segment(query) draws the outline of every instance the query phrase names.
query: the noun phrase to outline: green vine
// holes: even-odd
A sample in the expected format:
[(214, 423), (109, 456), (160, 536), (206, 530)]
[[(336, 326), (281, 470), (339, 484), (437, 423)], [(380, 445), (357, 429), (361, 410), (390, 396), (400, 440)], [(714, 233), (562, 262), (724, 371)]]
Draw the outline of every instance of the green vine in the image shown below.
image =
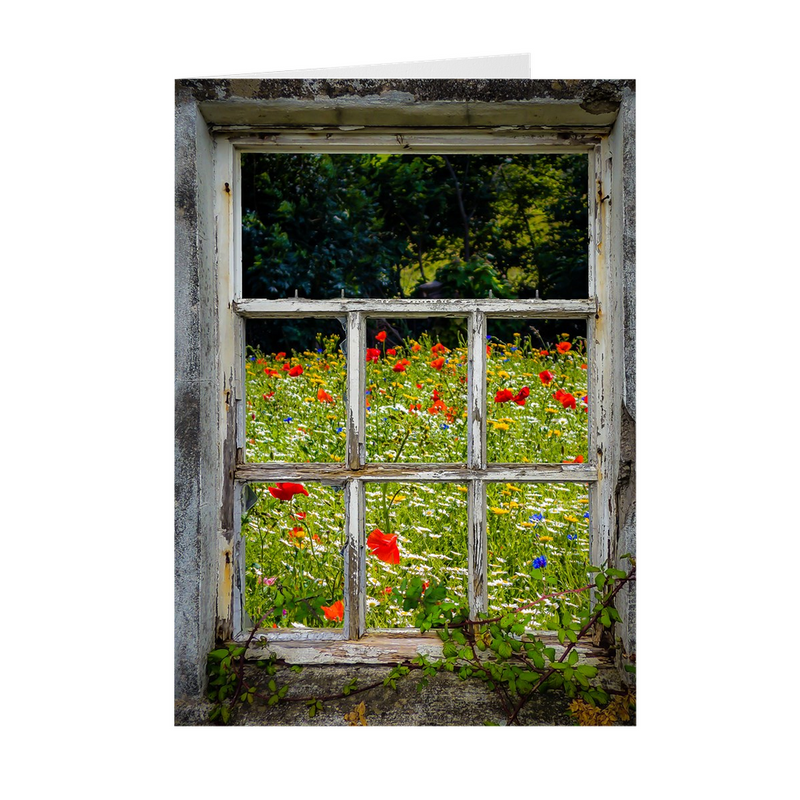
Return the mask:
[[(447, 599), (447, 586), (438, 583), (425, 587), (419, 577), (403, 581), (396, 590), (405, 610), (416, 611), (415, 623), (421, 632), (435, 630), (442, 642), (442, 659), (432, 659), (423, 655), (394, 666), (383, 680), (360, 686), (356, 678), (348, 682), (338, 694), (320, 697), (289, 696), (289, 685), (277, 686), (275, 655), (255, 663), (268, 674), (267, 694), (248, 684), (245, 678), (245, 657), (258, 628), (254, 628), (245, 644), (230, 645), (210, 652), (208, 660), (209, 688), (208, 699), (214, 703), (209, 720), (228, 725), (238, 705), (259, 702), (271, 706), (281, 702), (303, 702), (311, 718), (324, 711), (324, 703), (382, 686), (397, 689), (397, 682), (414, 673), (418, 675), (417, 688), (421, 692), (441, 669), (458, 675), (461, 680), (481, 679), (496, 696), (509, 725), (518, 724), (519, 713), (535, 695), (558, 690), (571, 699), (570, 713), (578, 724), (608, 724), (627, 719), (636, 699), (630, 691), (615, 694), (596, 683), (597, 667), (581, 662), (577, 646), (580, 641), (602, 630), (610, 631), (621, 619), (613, 603), (620, 589), (635, 578), (635, 560), (628, 554), (631, 565), (627, 573), (619, 569), (589, 567), (595, 582), (576, 590), (542, 596), (535, 601), (500, 616), (483, 615), (471, 620), (467, 609)], [(539, 602), (594, 589), (595, 601), (592, 608), (579, 612), (577, 617), (556, 602), (546, 629), (553, 631), (564, 650), (556, 657), (556, 650), (527, 629), (524, 611)], [(363, 703), (359, 708), (359, 724), (366, 724)], [(626, 671), (635, 672), (634, 664), (625, 664)], [(294, 665), (291, 669), (299, 673), (303, 668)]]

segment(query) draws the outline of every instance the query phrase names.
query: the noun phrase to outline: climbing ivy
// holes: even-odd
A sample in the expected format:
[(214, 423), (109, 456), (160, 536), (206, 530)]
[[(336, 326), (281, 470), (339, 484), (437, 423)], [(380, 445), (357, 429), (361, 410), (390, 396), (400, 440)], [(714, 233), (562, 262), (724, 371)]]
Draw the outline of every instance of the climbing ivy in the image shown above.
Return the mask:
[[(257, 702), (270, 706), (282, 702), (304, 702), (311, 718), (324, 711), (324, 703), (382, 686), (396, 689), (398, 681), (417, 675), (417, 690), (423, 691), (432, 677), (442, 670), (456, 674), (462, 680), (481, 680), (496, 696), (509, 725), (517, 724), (521, 709), (536, 695), (556, 690), (571, 699), (570, 714), (579, 725), (605, 725), (628, 720), (636, 698), (630, 690), (616, 696), (597, 682), (598, 667), (582, 662), (577, 646), (580, 641), (603, 630), (612, 631), (614, 624), (622, 621), (613, 601), (624, 585), (635, 579), (635, 560), (626, 554), (632, 565), (627, 572), (611, 567), (590, 567), (595, 580), (581, 591), (594, 590), (595, 600), (591, 608), (581, 612), (577, 619), (555, 602), (546, 628), (554, 632), (563, 649), (559, 652), (526, 628), (527, 616), (523, 613), (532, 603), (500, 616), (481, 615), (471, 620), (468, 609), (448, 600), (445, 584), (432, 584), (424, 590), (419, 577), (404, 581), (399, 588), (405, 610), (415, 611), (415, 623), (421, 632), (435, 630), (442, 642), (442, 658), (432, 658), (422, 655), (392, 667), (383, 680), (361, 686), (356, 678), (348, 682), (338, 694), (322, 697), (289, 696), (289, 684), (277, 685), (275, 656), (257, 661), (256, 666), (266, 671), (268, 677), (266, 694), (245, 680), (245, 655), (255, 636), (255, 628), (245, 645), (235, 644), (212, 651), (208, 657), (209, 699), (213, 704), (210, 721), (228, 725), (239, 705)], [(363, 705), (355, 717), (346, 719), (351, 724), (366, 724)], [(635, 665), (625, 664), (626, 671), (635, 672)], [(534, 602), (559, 597), (550, 594)], [(303, 668), (296, 666), (291, 669), (297, 673)]]

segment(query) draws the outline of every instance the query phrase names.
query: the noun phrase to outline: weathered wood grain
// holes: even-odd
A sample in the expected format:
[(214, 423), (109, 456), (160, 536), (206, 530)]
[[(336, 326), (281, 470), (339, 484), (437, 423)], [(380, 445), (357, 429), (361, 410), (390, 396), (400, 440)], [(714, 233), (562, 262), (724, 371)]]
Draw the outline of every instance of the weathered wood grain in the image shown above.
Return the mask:
[(488, 317), (507, 318), (536, 318), (559, 319), (584, 318), (597, 312), (595, 299), (555, 300), (532, 299), (527, 300), (483, 299), (379, 299), (345, 298), (320, 299), (288, 298), (270, 300), (257, 298), (237, 299), (233, 304), (234, 311), (246, 318), (320, 318), (342, 317), (352, 312), (360, 312), (366, 318), (425, 318), (433, 316), (456, 317), (465, 317), (480, 311)]
[(469, 483), (468, 504), (468, 601), (471, 617), (475, 618), (488, 610), (487, 561), (487, 524), (486, 483), (481, 480), (474, 480)]
[(346, 542), (344, 572), (345, 616), (343, 626), (348, 638), (354, 640), (359, 638), (365, 630), (366, 565), (365, 560), (365, 495), (363, 482), (359, 480), (349, 480), (345, 485), (345, 538)]
[(237, 465), (235, 473), (236, 479), (247, 482), (304, 481), (318, 481), (325, 484), (340, 485), (355, 476), (366, 482), (449, 482), (464, 483), (476, 479), (492, 482), (554, 482), (591, 483), (597, 480), (597, 468), (589, 464), (489, 464), (483, 469), (471, 469), (465, 464), (429, 464), (415, 463), (401, 464), (368, 463), (356, 472), (339, 463), (246, 463)]
[[(413, 659), (422, 654), (437, 659), (442, 658), (442, 641), (435, 632), (422, 634), (416, 629), (409, 630), (369, 631), (357, 642), (332, 637), (330, 631), (314, 631), (313, 633), (328, 634), (327, 638), (305, 635), (307, 631), (294, 630), (292, 640), (287, 639), (285, 634), (279, 635), (267, 631), (257, 634), (247, 651), (246, 658), (254, 660), (263, 659), (273, 654), (279, 659), (289, 664), (311, 665), (318, 664), (394, 664)], [(577, 649), (584, 663), (612, 668), (607, 653), (588, 642), (579, 642)], [(555, 634), (539, 631), (535, 635), (555, 650), (557, 659), (565, 648), (559, 644)], [(240, 642), (247, 640), (245, 636), (239, 638)]]
[(347, 392), (346, 463), (351, 470), (358, 470), (364, 465), (366, 458), (366, 410), (365, 397), (366, 375), (366, 327), (364, 314), (358, 313), (349, 313), (347, 319)]
[(506, 153), (586, 153), (601, 140), (597, 128), (580, 131), (527, 130), (514, 126), (481, 129), (441, 128), (435, 131), (406, 129), (389, 130), (328, 128), (323, 130), (294, 130), (266, 129), (247, 135), (232, 130), (226, 138), (235, 147), (244, 152), (318, 152), (341, 153)]

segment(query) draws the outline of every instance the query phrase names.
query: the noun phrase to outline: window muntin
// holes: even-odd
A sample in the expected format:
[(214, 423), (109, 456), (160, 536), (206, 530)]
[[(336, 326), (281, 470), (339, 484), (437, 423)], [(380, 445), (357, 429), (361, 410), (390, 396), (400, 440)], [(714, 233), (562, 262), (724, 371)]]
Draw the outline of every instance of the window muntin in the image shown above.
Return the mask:
[[(588, 299), (502, 301), (489, 299), (470, 301), (358, 300), (343, 298), (320, 301), (287, 298), (278, 300), (234, 299), (233, 306), (237, 318), (295, 318), (305, 316), (346, 319), (348, 352), (366, 356), (366, 324), (368, 319), (384, 319), (388, 316), (461, 316), (467, 322), (469, 357), (468, 450), (466, 466), (415, 464), (391, 465), (369, 464), (366, 459), (365, 438), (364, 368), (356, 368), (356, 359), (348, 359), (347, 453), (344, 464), (244, 464), (241, 458), (235, 476), (240, 487), (253, 480), (321, 479), (344, 486), (346, 511), (345, 580), (346, 584), (344, 636), (354, 638), (364, 634), (365, 606), (365, 486), (370, 482), (393, 480), (467, 482), (468, 510), (468, 593), (472, 614), (487, 609), (486, 539), (487, 521), (486, 489), (491, 482), (510, 481), (535, 484), (558, 481), (588, 484), (595, 493), (598, 479), (597, 467), (591, 458), (582, 464), (486, 464), (486, 370), (485, 345), (487, 318), (521, 318), (589, 320), (591, 341), (593, 320), (599, 308), (593, 292), (598, 276), (603, 274), (594, 260), (594, 248), (590, 248), (590, 289)], [(596, 208), (590, 209), (594, 238), (598, 241), (598, 218)], [(591, 162), (596, 172), (599, 154)]]

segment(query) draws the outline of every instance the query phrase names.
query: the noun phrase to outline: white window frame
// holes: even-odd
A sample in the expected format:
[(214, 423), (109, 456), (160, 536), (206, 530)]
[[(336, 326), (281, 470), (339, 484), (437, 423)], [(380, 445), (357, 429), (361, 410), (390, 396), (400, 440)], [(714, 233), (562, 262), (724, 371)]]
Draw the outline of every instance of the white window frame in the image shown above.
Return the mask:
[[(413, 654), (430, 635), (402, 629), (368, 633), (365, 627), (365, 484), (380, 481), (460, 482), (468, 485), (468, 600), (471, 616), (487, 611), (486, 560), (486, 482), (576, 482), (589, 484), (590, 558), (595, 565), (612, 561), (615, 503), (612, 495), (619, 465), (622, 331), (621, 236), (613, 229), (610, 209), (619, 190), (612, 182), (612, 146), (607, 132), (487, 131), (424, 128), (318, 132), (305, 130), (217, 130), (214, 142), (214, 190), (216, 233), (219, 374), (223, 376), (219, 394), (224, 407), (218, 442), (226, 467), (223, 516), (234, 536), (220, 536), (217, 611), (217, 637), (242, 640), (249, 636), (243, 607), (244, 555), (241, 532), (241, 501), (243, 485), (253, 482), (314, 481), (343, 486), (345, 493), (345, 615), (342, 629), (260, 631), (257, 638), (289, 645), (294, 641), (321, 647), (338, 642), (346, 646), (347, 657), (353, 659), (353, 645), (373, 646), (377, 641), (388, 642), (388, 651), (407, 649)], [(588, 298), (580, 300), (472, 300), (254, 299), (241, 296), (241, 218), (240, 165), (242, 152), (411, 153), (587, 153), (589, 165)], [(369, 464), (365, 457), (365, 403), (366, 321), (371, 318), (432, 317), (438, 315), (466, 318), (468, 327), (468, 456), (466, 464)], [(488, 464), (486, 458), (486, 319), (493, 318), (586, 319), (587, 327), (589, 453), (585, 464)], [(347, 438), (345, 462), (332, 464), (245, 463), (245, 319), (298, 318), (346, 318), (347, 322)], [(326, 656), (326, 662), (345, 652), (341, 647)]]

